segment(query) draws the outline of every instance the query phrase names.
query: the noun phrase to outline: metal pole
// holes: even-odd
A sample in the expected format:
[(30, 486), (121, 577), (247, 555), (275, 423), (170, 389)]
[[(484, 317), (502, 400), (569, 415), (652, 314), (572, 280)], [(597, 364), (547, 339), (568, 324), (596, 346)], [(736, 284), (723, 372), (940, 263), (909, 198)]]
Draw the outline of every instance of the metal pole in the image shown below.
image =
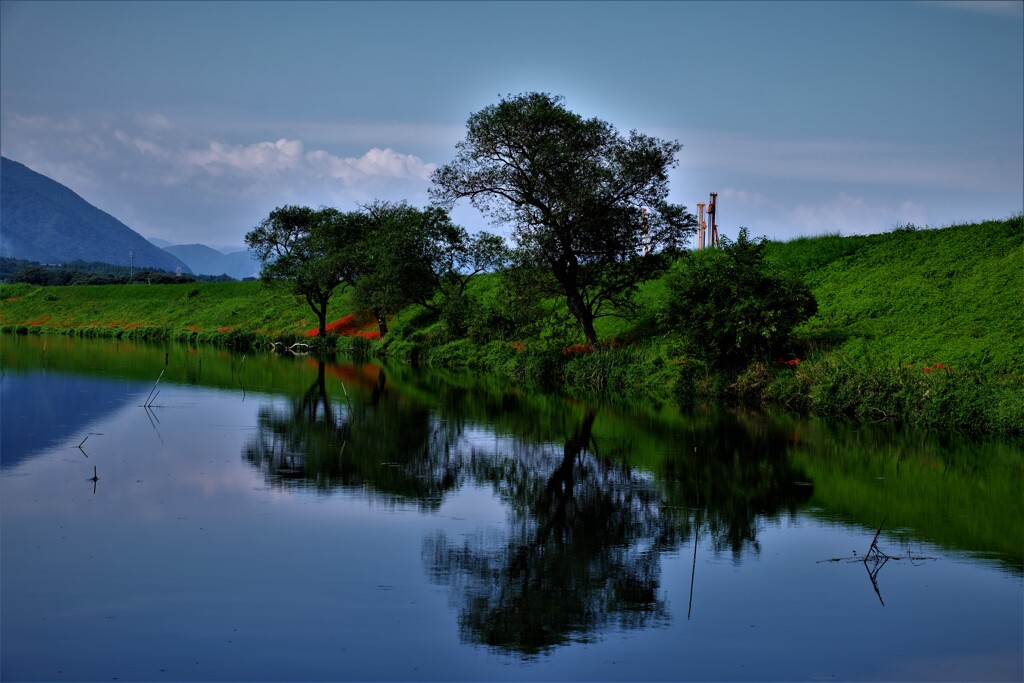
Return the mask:
[(711, 244), (714, 246), (720, 246), (720, 242), (717, 227), (717, 193), (711, 193), (710, 195), (711, 199), (709, 208), (709, 212), (711, 219)]

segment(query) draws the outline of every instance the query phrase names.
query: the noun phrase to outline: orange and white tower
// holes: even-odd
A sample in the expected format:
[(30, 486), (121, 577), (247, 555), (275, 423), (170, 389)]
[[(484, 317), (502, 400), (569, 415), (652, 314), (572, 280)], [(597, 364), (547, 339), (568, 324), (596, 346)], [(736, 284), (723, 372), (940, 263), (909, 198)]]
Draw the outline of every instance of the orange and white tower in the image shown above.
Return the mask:
[(699, 211), (698, 228), (698, 249), (703, 249), (705, 241), (705, 232), (707, 228), (704, 216), (705, 207), (705, 203), (698, 203), (697, 206)]

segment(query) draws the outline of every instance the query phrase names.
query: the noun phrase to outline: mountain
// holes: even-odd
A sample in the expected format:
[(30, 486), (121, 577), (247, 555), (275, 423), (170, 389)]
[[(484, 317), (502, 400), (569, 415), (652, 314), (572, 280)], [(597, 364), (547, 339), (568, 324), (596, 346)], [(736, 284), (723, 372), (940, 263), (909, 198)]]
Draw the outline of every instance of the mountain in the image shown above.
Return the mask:
[(202, 244), (181, 245), (165, 246), (164, 250), (186, 263), (196, 275), (219, 275), (226, 274), (236, 279), (259, 276), (260, 264), (248, 251), (241, 251), (226, 254)]
[(12, 160), (0, 156), (0, 256), (52, 264), (78, 260), (99, 262), (143, 268), (148, 267), (174, 272), (179, 268), (186, 273), (193, 272), (183, 261), (152, 244), (139, 234), (112, 216), (90, 204), (67, 187)]

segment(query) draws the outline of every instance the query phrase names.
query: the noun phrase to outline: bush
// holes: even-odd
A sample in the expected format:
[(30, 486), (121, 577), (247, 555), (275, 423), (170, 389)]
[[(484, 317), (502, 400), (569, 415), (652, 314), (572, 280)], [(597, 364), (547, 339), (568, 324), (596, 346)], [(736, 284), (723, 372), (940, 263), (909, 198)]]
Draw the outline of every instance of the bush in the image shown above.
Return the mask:
[(468, 340), (462, 339), (431, 348), (427, 355), (427, 363), (432, 366), (449, 367), (472, 367), (476, 365), (476, 346)]
[(676, 263), (667, 278), (668, 300), (665, 307), (667, 324), (682, 336), (690, 353), (719, 367), (736, 369), (746, 367), (754, 360), (765, 361), (785, 352), (794, 328), (811, 317), (817, 311), (817, 304), (809, 288), (792, 277), (769, 270), (763, 259), (764, 238), (750, 240), (746, 228), (741, 228), (736, 242), (723, 240), (723, 248), (692, 252)]
[(535, 337), (541, 332), (546, 317), (538, 303), (531, 303), (520, 299), (510, 305), (503, 288), (499, 288), (473, 303), (469, 310), (466, 322), (466, 335), (474, 342), (482, 345), (492, 341), (515, 341)]

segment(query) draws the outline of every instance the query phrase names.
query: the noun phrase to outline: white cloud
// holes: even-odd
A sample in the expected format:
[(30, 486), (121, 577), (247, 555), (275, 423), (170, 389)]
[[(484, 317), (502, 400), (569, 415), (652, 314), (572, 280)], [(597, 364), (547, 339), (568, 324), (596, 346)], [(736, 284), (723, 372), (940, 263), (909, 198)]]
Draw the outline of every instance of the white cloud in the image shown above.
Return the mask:
[(926, 213), (923, 207), (909, 200), (905, 200), (896, 205), (885, 203), (871, 202), (859, 196), (853, 196), (845, 192), (840, 192), (835, 198), (828, 201), (812, 204), (801, 204), (792, 208), (783, 219), (804, 234), (819, 234), (825, 231), (837, 231), (843, 234), (863, 234), (884, 231), (901, 224), (925, 225), (926, 221)]
[(1024, 167), (1012, 152), (1020, 144), (1006, 144), (997, 149), (985, 149), (976, 140), (962, 144), (935, 145), (892, 143), (869, 140), (833, 139), (783, 140), (708, 131), (690, 131), (681, 136), (689, 141), (684, 163), (696, 172), (719, 171), (781, 179), (821, 182), (886, 184), (936, 189), (967, 190), (1018, 189), (1024, 181)]
[(306, 157), (311, 167), (321, 175), (340, 180), (347, 184), (357, 184), (361, 179), (380, 178), (408, 179), (428, 182), (436, 165), (428, 163), (413, 155), (399, 153), (389, 148), (385, 149), (373, 148), (358, 158), (334, 156), (320, 149), (310, 153)]
[(118, 128), (113, 135), (116, 140), (144, 155), (148, 155), (165, 160), (170, 160), (172, 156), (169, 152), (156, 143), (141, 137), (133, 136)]
[(2, 119), (3, 154), (66, 185), (86, 199), (147, 236), (167, 238), (172, 241), (241, 242), (241, 236), (272, 209), (283, 204), (329, 205), (348, 210), (373, 199), (406, 200), (419, 205), (426, 202), (430, 176), (437, 165), (389, 146), (364, 146), (359, 154), (343, 155), (322, 147), (310, 148), (303, 140), (289, 137), (249, 140), (203, 138), (203, 131), (183, 128), (164, 115), (127, 116), (118, 121), (21, 117), (5, 113)]
[(743, 207), (756, 208), (764, 206), (767, 202), (766, 198), (762, 193), (743, 190), (727, 187), (718, 193), (720, 198), (730, 203)]
[(266, 141), (243, 145), (229, 145), (219, 141), (212, 141), (203, 149), (185, 150), (182, 155), (184, 163), (202, 168), (214, 177), (232, 171), (243, 175), (262, 176), (294, 171), (302, 164), (303, 154), (303, 145), (301, 141), (280, 139), (273, 142)]
[(167, 117), (159, 113), (153, 113), (138, 116), (137, 121), (142, 128), (152, 130), (167, 130), (174, 126)]
[[(2, 153), (58, 181), (143, 234), (177, 242), (236, 243), (273, 208), (284, 204), (327, 205), (349, 210), (374, 199), (403, 200), (424, 205), (435, 163), (387, 138), (390, 130), (400, 140), (442, 131), (443, 127), (347, 124), (309, 128), (314, 141), (294, 134), (307, 124), (283, 125), (270, 133), (253, 124), (214, 134), (211, 127), (161, 114), (98, 119), (81, 116), (64, 119), (19, 116), (5, 111), (0, 119)], [(775, 239), (832, 230), (848, 233), (885, 231), (900, 223), (946, 225), (955, 220), (999, 217), (1020, 209), (1024, 167), (1015, 155), (1016, 142), (996, 151), (970, 144), (931, 146), (851, 140), (775, 140), (709, 131), (690, 131), (682, 135), (658, 135), (688, 140), (687, 151), (671, 174), (672, 199), (692, 209), (712, 191), (719, 192), (719, 226), (731, 236), (740, 224)], [(463, 203), (455, 218), (471, 230), (487, 227), (484, 218)], [(434, 159), (448, 159), (453, 147), (437, 152)], [(332, 137), (345, 142), (327, 143), (322, 137)], [(370, 137), (359, 145), (360, 130)]]

